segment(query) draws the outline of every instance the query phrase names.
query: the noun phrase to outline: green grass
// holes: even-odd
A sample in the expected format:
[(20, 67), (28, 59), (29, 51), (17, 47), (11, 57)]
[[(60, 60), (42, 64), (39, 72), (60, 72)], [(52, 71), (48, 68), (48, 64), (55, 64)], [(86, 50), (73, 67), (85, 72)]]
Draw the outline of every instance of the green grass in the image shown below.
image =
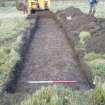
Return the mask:
[(58, 1), (52, 1), (51, 4), (51, 10), (55, 12), (59, 10), (62, 10), (71, 6), (73, 6), (77, 8), (79, 8), (84, 12), (88, 12), (89, 6), (87, 2), (79, 2), (74, 0), (72, 1), (68, 1), (70, 0), (64, 1), (60, 0)]
[(24, 18), (23, 12), (18, 11), (16, 8), (17, 7), (0, 7), (0, 20), (3, 19), (1, 20), (5, 19), (9, 20), (8, 19), (20, 18)]
[(98, 87), (95, 87), (97, 88), (89, 92), (84, 92), (74, 91), (70, 89), (67, 89), (62, 87), (58, 87), (54, 86), (56, 87), (49, 87), (43, 88), (40, 90), (39, 90), (30, 97), (27, 97), (26, 100), (25, 100), (19, 105), (105, 105), (105, 92), (102, 88)]
[(20, 32), (24, 30), (24, 27), (23, 27), (25, 23), (24, 19), (22, 18), (15, 18), (13, 19), (3, 19), (1, 20), (0, 29), (0, 41), (1, 39), (4, 40), (2, 39), (13, 38), (17, 38), (15, 37), (19, 36)]
[(91, 101), (92, 99), (92, 105), (105, 105), (105, 90), (104, 90), (100, 87), (95, 87), (97, 88), (93, 90), (91, 94), (90, 92), (90, 96), (89, 94)]
[[(26, 25), (28, 25), (27, 21), (25, 19), (21, 13), (14, 9), (14, 7), (11, 7), (10, 11), (9, 9), (5, 7), (4, 9), (2, 6), (2, 9), (0, 11), (2, 11), (0, 14), (0, 16), (3, 12), (3, 15), (4, 17), (7, 16), (6, 18), (0, 18), (0, 86), (2, 87), (8, 79), (9, 77), (9, 73), (10, 75), (11, 70), (14, 70), (14, 68), (17, 62), (21, 59), (20, 56), (19, 51), (18, 53), (21, 43), (22, 45), (22, 40), (23, 34), (22, 34), (25, 29)], [(7, 11), (3, 11), (5, 10), (9, 10), (8, 11), (8, 14)], [(14, 17), (14, 14), (18, 14), (16, 15)]]
[(89, 53), (85, 56), (85, 58), (87, 61), (92, 61), (98, 59), (105, 59), (105, 55), (93, 52)]
[(0, 7), (0, 13), (5, 13), (3, 14), (8, 13), (10, 14), (11, 13), (17, 13), (17, 15), (20, 15), (20, 13), (17, 9), (16, 11), (16, 7)]
[(93, 61), (92, 62), (91, 60), (90, 65), (93, 71), (95, 76), (97, 76), (97, 75), (105, 78), (105, 58), (104, 60), (102, 59), (98, 59)]
[(86, 31), (82, 31), (81, 33), (80, 31), (79, 38), (80, 40), (78, 45), (81, 47), (85, 47), (85, 43), (91, 38), (91, 33)]
[(17, 95), (14, 95), (0, 92), (0, 105), (17, 105), (17, 101), (18, 103), (17, 99)]
[(5, 94), (0, 93), (0, 105), (105, 105), (105, 89), (104, 91), (101, 87), (97, 87), (93, 90), (86, 92), (71, 90), (73, 89), (67, 88), (54, 86), (50, 86), (48, 87), (43, 87), (39, 90), (38, 90), (31, 95), (26, 96), (23, 101), (23, 98), (19, 99), (21, 100), (19, 103), (17, 96), (19, 94), (12, 95), (11, 93), (11, 95), (4, 93)]
[(91, 105), (91, 102), (89, 100), (88, 95), (81, 92), (74, 91), (70, 89), (66, 89), (62, 87), (58, 87), (54, 86), (56, 87), (49, 87), (43, 88), (35, 93), (30, 97), (27, 97), (27, 99), (23, 101), (20, 105)]
[(87, 61), (91, 68), (93, 72), (94, 76), (98, 76), (105, 77), (105, 55), (97, 53), (91, 52), (93, 53), (88, 53), (85, 57), (86, 62)]

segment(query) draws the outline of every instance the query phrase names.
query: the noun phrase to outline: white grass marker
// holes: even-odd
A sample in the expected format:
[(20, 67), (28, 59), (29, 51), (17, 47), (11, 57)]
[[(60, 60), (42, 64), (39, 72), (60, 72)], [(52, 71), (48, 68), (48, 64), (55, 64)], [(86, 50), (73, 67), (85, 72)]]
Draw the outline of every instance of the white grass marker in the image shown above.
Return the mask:
[(77, 83), (77, 81), (27, 81), (27, 83), (32, 84), (46, 84), (59, 83)]

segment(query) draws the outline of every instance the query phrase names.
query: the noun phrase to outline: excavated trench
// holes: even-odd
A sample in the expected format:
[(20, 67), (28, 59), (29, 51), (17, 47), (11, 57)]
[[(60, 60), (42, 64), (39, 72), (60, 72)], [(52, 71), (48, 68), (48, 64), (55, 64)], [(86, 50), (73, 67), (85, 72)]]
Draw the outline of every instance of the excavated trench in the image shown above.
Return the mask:
[(18, 92), (23, 94), (26, 93), (32, 93), (37, 89), (41, 88), (43, 86), (48, 86), (48, 84), (43, 85), (39, 84), (30, 84), (26, 82), (29, 81), (41, 81), (46, 80), (44, 81), (57, 80), (73, 80), (77, 81), (77, 83), (71, 84), (55, 84), (58, 85), (63, 85), (63, 86), (79, 90), (86, 90), (90, 89), (90, 86), (88, 81), (81, 69), (79, 65), (78, 61), (75, 57), (75, 53), (66, 37), (65, 33), (54, 18), (50, 15), (47, 14), (47, 15), (43, 17), (43, 14), (42, 16), (38, 16), (37, 24), (37, 28), (35, 32), (33, 33), (31, 42), (29, 46), (28, 51), (24, 52), (26, 53), (25, 60), (22, 64), (23, 67), (22, 67), (20, 75), (17, 80), (16, 84), (15, 85), (15, 90), (16, 94)]

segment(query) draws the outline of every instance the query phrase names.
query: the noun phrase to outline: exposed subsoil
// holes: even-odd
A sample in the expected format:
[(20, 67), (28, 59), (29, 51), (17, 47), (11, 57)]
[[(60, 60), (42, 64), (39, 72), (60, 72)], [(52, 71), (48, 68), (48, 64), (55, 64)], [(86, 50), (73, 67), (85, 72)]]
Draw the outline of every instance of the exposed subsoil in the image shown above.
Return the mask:
[(78, 82), (74, 84), (61, 84), (61, 85), (75, 89), (81, 90), (85, 90), (90, 88), (86, 78), (85, 77), (81, 71), (81, 69), (78, 64), (78, 62), (75, 58), (75, 56), (72, 48), (65, 35), (64, 31), (60, 28), (58, 24), (54, 19), (53, 17), (44, 17), (46, 18), (40, 17), (38, 20), (37, 30), (36, 31), (34, 35), (28, 51), (26, 51), (27, 55), (25, 58), (25, 62), (24, 62), (20, 77), (18, 80), (16, 87), (16, 92), (25, 93), (31, 93), (37, 89), (41, 88), (41, 86), (46, 86), (48, 85), (29, 84), (26, 82), (31, 80), (35, 81), (46, 80), (75, 80)]

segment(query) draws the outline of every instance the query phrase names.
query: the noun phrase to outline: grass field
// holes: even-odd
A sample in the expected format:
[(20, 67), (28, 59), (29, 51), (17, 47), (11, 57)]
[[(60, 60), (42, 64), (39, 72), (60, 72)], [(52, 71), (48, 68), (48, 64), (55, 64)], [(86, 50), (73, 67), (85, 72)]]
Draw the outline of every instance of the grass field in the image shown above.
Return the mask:
[(25, 21), (25, 17), (19, 12), (14, 8), (9, 8), (11, 7), (5, 8), (0, 7), (0, 86), (2, 87), (8, 79), (9, 75), (9, 74), (14, 67), (16, 63), (16, 62), (20, 60), (20, 56), (18, 52), (20, 44), (23, 42), (21, 42), (22, 37), (22, 33), (24, 30), (27, 22)]
[(17, 7), (0, 7), (0, 19), (2, 19), (9, 18), (7, 19), (15, 18), (19, 18), (24, 17), (22, 13), (22, 12), (17, 11), (16, 8)]

